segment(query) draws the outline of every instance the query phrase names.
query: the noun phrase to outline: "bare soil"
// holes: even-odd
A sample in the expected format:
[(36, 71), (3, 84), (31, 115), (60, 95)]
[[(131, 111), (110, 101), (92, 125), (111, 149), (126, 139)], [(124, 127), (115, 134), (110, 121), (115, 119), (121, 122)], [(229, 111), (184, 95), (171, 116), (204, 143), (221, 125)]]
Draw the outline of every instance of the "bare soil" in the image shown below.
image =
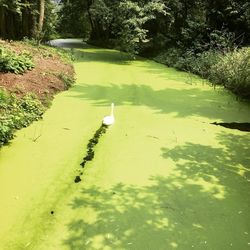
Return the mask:
[(0, 72), (0, 87), (4, 88), (8, 91), (15, 94), (20, 97), (28, 93), (32, 93), (36, 94), (39, 99), (43, 102), (49, 100), (57, 93), (66, 89), (66, 87), (62, 78), (60, 75), (65, 75), (69, 77), (74, 77), (74, 71), (73, 66), (63, 61), (60, 56), (50, 51), (46, 51), (44, 47), (40, 49), (23, 43), (15, 42), (8, 42), (0, 40), (0, 47), (4, 45), (4, 46), (9, 48), (19, 53), (22, 51), (28, 51), (33, 55), (35, 66), (33, 69), (23, 74), (5, 73)]

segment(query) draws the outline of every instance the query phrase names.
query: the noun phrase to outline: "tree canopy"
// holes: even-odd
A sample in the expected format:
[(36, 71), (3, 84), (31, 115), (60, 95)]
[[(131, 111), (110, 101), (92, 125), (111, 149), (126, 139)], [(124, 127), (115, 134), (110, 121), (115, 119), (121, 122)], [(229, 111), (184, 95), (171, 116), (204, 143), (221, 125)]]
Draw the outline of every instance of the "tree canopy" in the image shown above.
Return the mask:
[(196, 0), (192, 1), (184, 0), (52, 0), (0, 0), (0, 37), (10, 39), (20, 39), (24, 37), (28, 37), (50, 39), (56, 32), (64, 36), (82, 37), (90, 40), (93, 42), (101, 42), (121, 49), (133, 53), (153, 51), (156, 52), (168, 47), (175, 46), (182, 48), (186, 48), (195, 47), (197, 51), (206, 49), (210, 46), (223, 45), (229, 41), (241, 44), (249, 44), (250, 40), (250, 4), (248, 0)]
[[(246, 44), (250, 42), (250, 3), (246, 0), (207, 0), (203, 1), (199, 0), (190, 1), (186, 0), (139, 0), (135, 1), (131, 0), (69, 0), (61, 2), (61, 20), (60, 29), (70, 31), (75, 35), (87, 36), (91, 41), (105, 41), (105, 43), (115, 44), (119, 47), (125, 50), (130, 51), (151, 50), (156, 51), (169, 46), (192, 47), (203, 50), (206, 43), (213, 44), (222, 44), (229, 39), (238, 43)], [(74, 12), (75, 18), (72, 17)]]

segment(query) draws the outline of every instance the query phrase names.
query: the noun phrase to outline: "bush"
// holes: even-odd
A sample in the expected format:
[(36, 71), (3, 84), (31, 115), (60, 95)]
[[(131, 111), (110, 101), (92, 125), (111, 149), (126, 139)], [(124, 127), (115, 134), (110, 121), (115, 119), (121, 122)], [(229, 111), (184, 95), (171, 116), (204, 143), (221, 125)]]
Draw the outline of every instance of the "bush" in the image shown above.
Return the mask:
[(183, 53), (182, 50), (175, 48), (171, 48), (167, 50), (162, 52), (154, 58), (155, 61), (166, 65), (170, 67), (176, 67), (176, 64), (179, 59)]
[(180, 49), (172, 48), (160, 54), (155, 58), (156, 61), (164, 64), (168, 66), (174, 67), (180, 70), (182, 70), (194, 73), (199, 75), (205, 78), (205, 77), (209, 77), (210, 73), (211, 67), (218, 62), (220, 57), (220, 53), (219, 52), (211, 51), (213, 50), (202, 52), (204, 53), (195, 54), (193, 50), (189, 50), (185, 52), (184, 52)]
[(210, 78), (214, 83), (223, 85), (224, 86), (232, 91), (237, 94), (244, 97), (250, 97), (250, 48), (241, 48), (243, 49), (236, 50), (228, 53), (220, 57), (220, 61), (212, 67), (211, 72)]
[(219, 52), (214, 51), (210, 50), (211, 51), (206, 51), (202, 53), (200, 53), (195, 56), (193, 56), (192, 61), (189, 62), (190, 71), (193, 73), (197, 74), (204, 78), (210, 78), (211, 72), (212, 67), (219, 62), (219, 61), (221, 57), (221, 53)]
[(34, 66), (34, 64), (31, 56), (29, 53), (25, 52), (18, 54), (17, 54), (6, 48), (0, 48), (0, 72), (9, 72), (17, 74), (20, 74), (32, 69)]
[(59, 77), (64, 83), (65, 88), (68, 89), (75, 83), (75, 81), (74, 77), (71, 76), (63, 73), (61, 73), (58, 75)]
[(0, 89), (0, 146), (6, 143), (14, 137), (14, 133), (16, 130), (27, 126), (34, 121), (40, 119), (45, 110), (41, 103), (34, 95), (28, 94), (22, 98), (18, 99), (13, 95), (8, 94), (6, 91)]
[(244, 48), (237, 50), (227, 52), (223, 52), (212, 50), (205, 51), (201, 53), (195, 54), (193, 50), (189, 50), (184, 53), (179, 49), (172, 48), (157, 56), (155, 60), (168, 66), (174, 67), (178, 69), (194, 73), (208, 79), (213, 83), (222, 85), (236, 94), (246, 98), (250, 98), (250, 48)]

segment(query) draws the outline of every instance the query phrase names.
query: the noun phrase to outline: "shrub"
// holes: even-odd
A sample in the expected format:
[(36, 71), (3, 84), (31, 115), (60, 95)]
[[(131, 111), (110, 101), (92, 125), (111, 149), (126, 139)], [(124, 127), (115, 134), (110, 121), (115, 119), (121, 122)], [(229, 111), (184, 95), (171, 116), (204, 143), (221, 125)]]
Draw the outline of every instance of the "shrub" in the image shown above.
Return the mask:
[(75, 81), (74, 77), (71, 76), (63, 73), (61, 73), (58, 75), (60, 79), (64, 82), (64, 85), (66, 89), (70, 88), (74, 83)]
[(170, 48), (167, 50), (162, 52), (153, 59), (158, 62), (166, 65), (170, 67), (175, 67), (177, 62), (181, 56), (183, 52), (182, 51), (182, 50), (175, 48)]
[(220, 53), (212, 50), (206, 51), (202, 53), (195, 54), (193, 50), (189, 50), (185, 52), (184, 52), (180, 49), (172, 48), (160, 54), (155, 58), (155, 60), (168, 66), (174, 67), (180, 70), (182, 70), (194, 73), (199, 75), (203, 77), (208, 77), (210, 74), (211, 67), (218, 62), (220, 57)]
[(208, 79), (213, 83), (222, 85), (236, 94), (246, 98), (250, 98), (250, 48), (244, 48), (237, 50), (227, 52), (223, 52), (212, 50), (205, 51), (201, 53), (195, 54), (193, 50), (189, 50), (183, 54), (179, 49), (172, 48), (157, 56), (155, 60), (159, 62), (176, 68), (182, 70), (194, 73)]
[(16, 130), (27, 126), (34, 121), (40, 119), (45, 109), (41, 103), (34, 95), (28, 94), (22, 98), (18, 99), (13, 95), (8, 94), (6, 91), (0, 89), (0, 146), (6, 143), (14, 137), (14, 133)]
[(191, 72), (199, 75), (204, 78), (210, 78), (211, 72), (212, 67), (219, 62), (219, 61), (221, 57), (221, 53), (219, 52), (214, 51), (210, 50), (211, 51), (206, 51), (202, 53), (197, 54), (196, 57), (193, 57), (193, 62), (190, 62), (190, 70)]
[(20, 74), (32, 69), (34, 66), (34, 64), (31, 56), (29, 53), (25, 52), (18, 54), (6, 48), (0, 48), (0, 72), (11, 72), (16, 74)]
[(250, 48), (243, 48), (238, 50), (233, 51), (220, 56), (220, 61), (212, 67), (211, 72), (210, 78), (214, 83), (223, 85), (224, 86), (232, 91), (237, 94), (244, 97), (250, 97)]

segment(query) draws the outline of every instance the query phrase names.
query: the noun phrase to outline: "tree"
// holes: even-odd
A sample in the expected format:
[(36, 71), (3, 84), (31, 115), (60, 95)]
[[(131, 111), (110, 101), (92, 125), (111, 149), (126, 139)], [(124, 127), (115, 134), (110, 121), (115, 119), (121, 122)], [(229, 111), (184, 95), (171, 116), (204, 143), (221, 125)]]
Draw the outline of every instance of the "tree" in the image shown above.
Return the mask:
[(55, 4), (50, 0), (0, 0), (0, 37), (7, 39), (22, 39), (23, 37), (36, 38), (41, 39), (46, 32), (44, 28), (49, 27), (43, 24), (48, 20), (51, 20), (51, 14), (53, 17), (53, 9), (55, 8)]
[(45, 0), (40, 0), (39, 16), (38, 27), (37, 36), (40, 37), (41, 37), (41, 35), (43, 27), (44, 21), (45, 5)]

